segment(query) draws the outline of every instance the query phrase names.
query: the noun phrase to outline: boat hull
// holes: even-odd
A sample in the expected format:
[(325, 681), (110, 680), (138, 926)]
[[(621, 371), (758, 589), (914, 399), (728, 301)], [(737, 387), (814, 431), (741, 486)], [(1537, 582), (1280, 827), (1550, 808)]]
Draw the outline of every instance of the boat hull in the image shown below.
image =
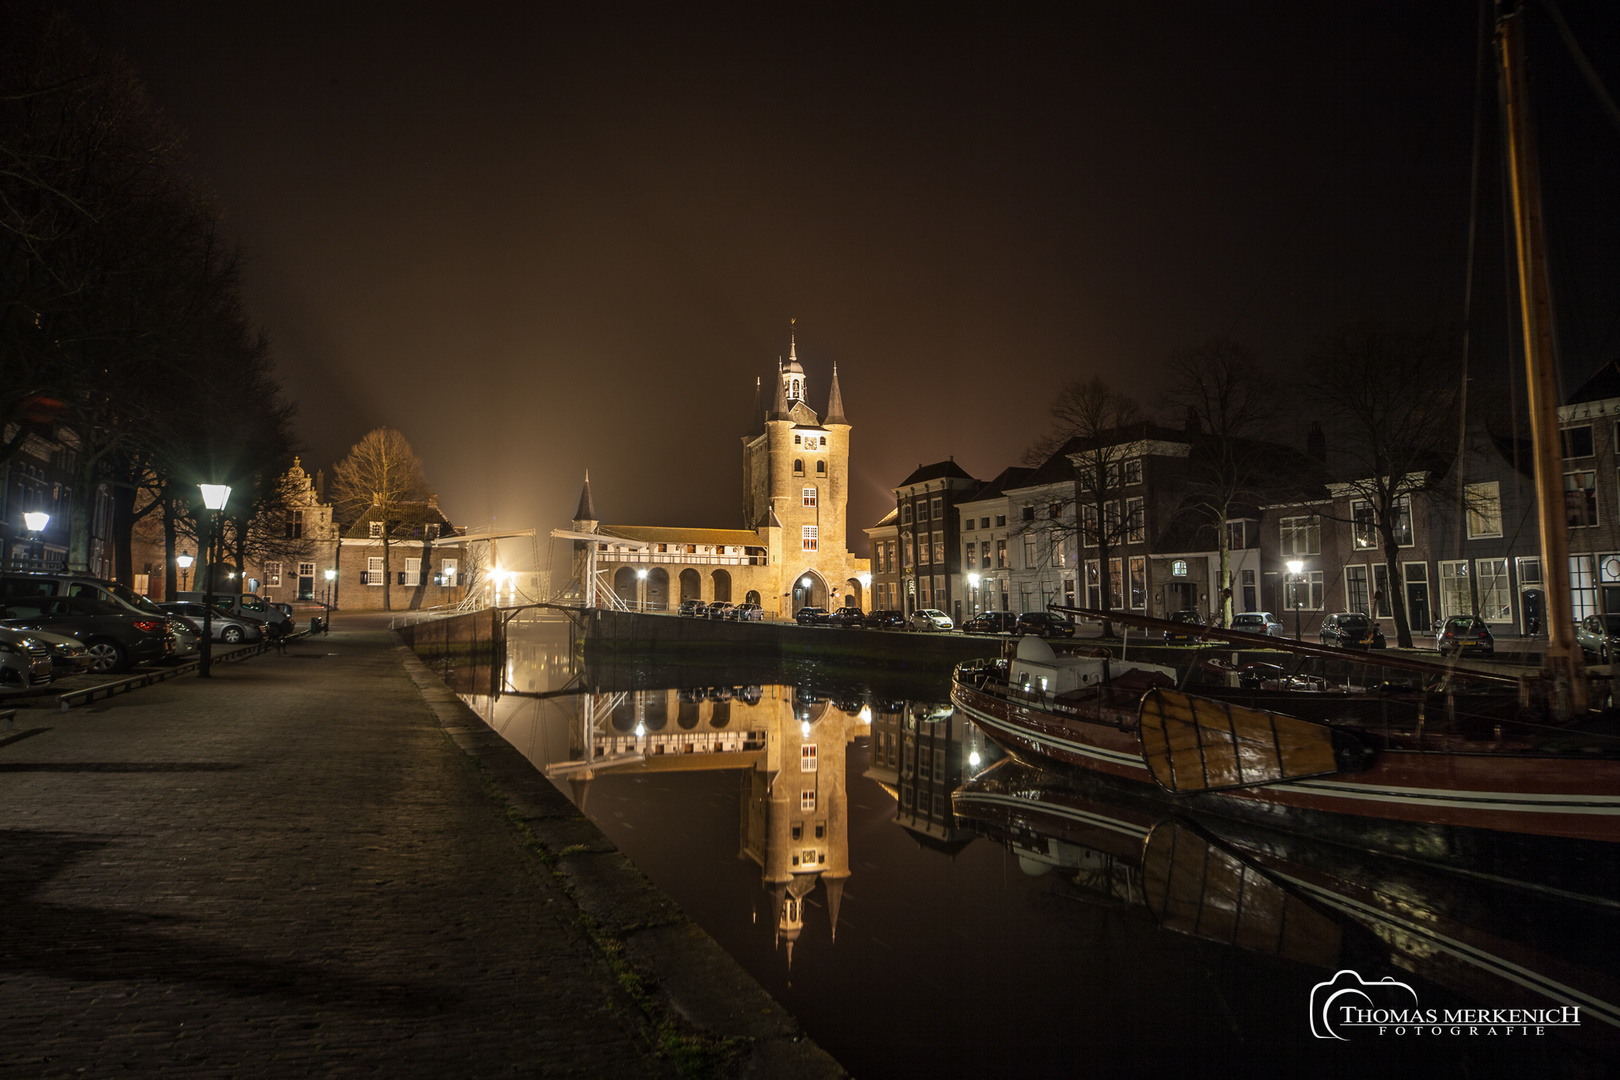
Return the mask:
[[(1512, 752), (1492, 753), (1435, 752), (1383, 749), (1370, 768), (1355, 774), (1280, 782), (1259, 787), (1173, 797), (1197, 808), (1276, 825), (1294, 819), (1318, 831), (1379, 839), (1377, 834), (1397, 825), (1404, 831), (1461, 828), (1612, 843), (1620, 840), (1620, 759)], [(952, 686), (952, 703), (1008, 752), (1028, 763), (1086, 770), (1159, 790), (1141, 755), (1141, 745), (1127, 712), (1100, 707), (1095, 721), (1061, 715), (1037, 701), (991, 693), (957, 679)]]

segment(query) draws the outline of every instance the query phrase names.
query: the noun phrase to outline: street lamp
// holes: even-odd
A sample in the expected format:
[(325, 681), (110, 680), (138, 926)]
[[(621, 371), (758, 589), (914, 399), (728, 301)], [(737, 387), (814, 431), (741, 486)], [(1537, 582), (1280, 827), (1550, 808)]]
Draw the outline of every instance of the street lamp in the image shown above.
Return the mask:
[(204, 550), (207, 579), (204, 594), (204, 618), (199, 667), (199, 677), (211, 677), (211, 642), (212, 622), (211, 617), (214, 580), (213, 569), (217, 562), (215, 548), (218, 541), (218, 519), (230, 496), (231, 489), (229, 485), (198, 484), (205, 507), (210, 513), (207, 543)]
[(23, 518), (26, 530), (34, 533), (39, 547), (37, 560), (42, 570), (44, 565), (43, 538), (42, 534), (49, 524), (51, 517), (50, 513), (39, 511), (32, 511), (23, 513)]
[(182, 573), (182, 593), (189, 590), (189, 571), (195, 560), (189, 552), (183, 551), (175, 557), (175, 564)]
[(971, 601), (972, 614), (979, 614), (979, 589), (981, 581), (981, 577), (977, 572), (966, 575), (972, 592)]
[(324, 576), (327, 582), (327, 593), (326, 616), (323, 626), (323, 634), (329, 634), (333, 607), (333, 592), (338, 572), (335, 568), (327, 568), (324, 572)]
[(1295, 641), (1301, 640), (1300, 621), (1300, 610), (1298, 589), (1299, 585), (1299, 579), (1304, 567), (1303, 560), (1287, 560), (1286, 566), (1292, 579), (1292, 600), (1295, 617)]
[(645, 584), (648, 577), (648, 569), (639, 567), (636, 571), (636, 577), (638, 581), (638, 609), (644, 611), (647, 609), (647, 605), (645, 588)]

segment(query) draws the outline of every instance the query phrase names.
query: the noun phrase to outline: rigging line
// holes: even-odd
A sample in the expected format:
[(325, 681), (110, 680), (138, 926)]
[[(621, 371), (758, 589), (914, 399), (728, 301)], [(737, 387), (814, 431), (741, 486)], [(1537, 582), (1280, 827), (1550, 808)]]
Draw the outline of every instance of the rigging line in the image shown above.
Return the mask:
[(1564, 18), (1556, 0), (1544, 0), (1545, 5), (1574, 64), (1591, 89), (1599, 104), (1617, 130), (1620, 131), (1620, 109), (1604, 85), (1599, 75), (1582, 49)]
[[(1468, 218), (1463, 305), (1462, 347), (1457, 450), (1453, 471), (1456, 483), (1459, 512), (1456, 533), (1456, 558), (1464, 558), (1464, 540), (1467, 530), (1467, 485), (1463, 471), (1467, 429), (1467, 410), (1471, 333), (1472, 290), (1477, 231), (1477, 213), (1483, 118), (1484, 70), (1487, 47), (1488, 0), (1481, 0), (1477, 36), (1473, 126), (1470, 167)], [(1473, 615), (1478, 616), (1478, 590), (1471, 576), (1470, 587)]]

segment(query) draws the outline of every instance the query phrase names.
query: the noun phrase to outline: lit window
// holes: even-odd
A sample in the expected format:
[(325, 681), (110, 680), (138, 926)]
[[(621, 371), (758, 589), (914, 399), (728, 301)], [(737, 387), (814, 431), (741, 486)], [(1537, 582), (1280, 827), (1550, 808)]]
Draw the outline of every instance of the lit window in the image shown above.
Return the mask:
[(1502, 519), (1499, 483), (1493, 481), (1466, 485), (1465, 490), (1469, 538), (1502, 537)]
[(819, 546), (818, 535), (818, 526), (812, 525), (802, 526), (802, 551), (817, 551)]
[(817, 798), (815, 789), (811, 788), (801, 791), (801, 811), (806, 812), (811, 812), (815, 811)]
[(279, 586), (281, 583), (281, 564), (278, 560), (277, 562), (266, 562), (264, 565), (264, 572), (267, 586)]
[(802, 505), (805, 507), (815, 507), (817, 504), (817, 488), (813, 487), (806, 487), (802, 489)]
[(1280, 520), (1280, 553), (1285, 559), (1302, 555), (1320, 555), (1320, 524), (1317, 516), (1284, 518)]
[(1173, 560), (1171, 566), (1172, 576), (1179, 577), (1186, 577), (1188, 573), (1188, 562), (1185, 560)]
[(817, 772), (817, 747), (813, 744), (801, 746), (801, 772), (812, 773)]

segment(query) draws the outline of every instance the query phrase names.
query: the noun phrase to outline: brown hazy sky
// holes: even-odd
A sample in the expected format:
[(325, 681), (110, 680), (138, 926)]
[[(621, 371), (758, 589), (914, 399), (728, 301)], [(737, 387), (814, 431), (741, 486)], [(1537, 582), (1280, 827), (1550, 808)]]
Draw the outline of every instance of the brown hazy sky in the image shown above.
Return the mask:
[[(740, 525), (740, 453), (758, 376), (770, 376), (797, 317), (798, 350), (819, 409), (836, 361), (852, 430), (852, 547), (912, 467), (951, 455), (981, 478), (1015, 462), (1046, 421), (1046, 403), (1061, 381), (1097, 373), (1148, 396), (1167, 353), (1221, 332), (1247, 340), (1282, 377), (1321, 333), (1366, 318), (1443, 328), (1461, 319), (1477, 14), (1475, 2), (1320, 3), (823, 6), (201, 3), (85, 0), (68, 5), (90, 35), (129, 53), (225, 207), (231, 232), (252, 252), (247, 300), (270, 333), (312, 466), (328, 465), (372, 426), (395, 425), (411, 439), (453, 519), (549, 529), (570, 515), (587, 466), (603, 518), (625, 524)], [(1583, 88), (1544, 17), (1534, 24), (1566, 380), (1618, 356), (1620, 138)], [(1482, 371), (1508, 370), (1496, 147), (1484, 157), (1476, 344)], [(1564, 0), (1563, 10), (1613, 90), (1620, 82), (1616, 5)], [(1494, 83), (1485, 111), (1494, 141)]]

